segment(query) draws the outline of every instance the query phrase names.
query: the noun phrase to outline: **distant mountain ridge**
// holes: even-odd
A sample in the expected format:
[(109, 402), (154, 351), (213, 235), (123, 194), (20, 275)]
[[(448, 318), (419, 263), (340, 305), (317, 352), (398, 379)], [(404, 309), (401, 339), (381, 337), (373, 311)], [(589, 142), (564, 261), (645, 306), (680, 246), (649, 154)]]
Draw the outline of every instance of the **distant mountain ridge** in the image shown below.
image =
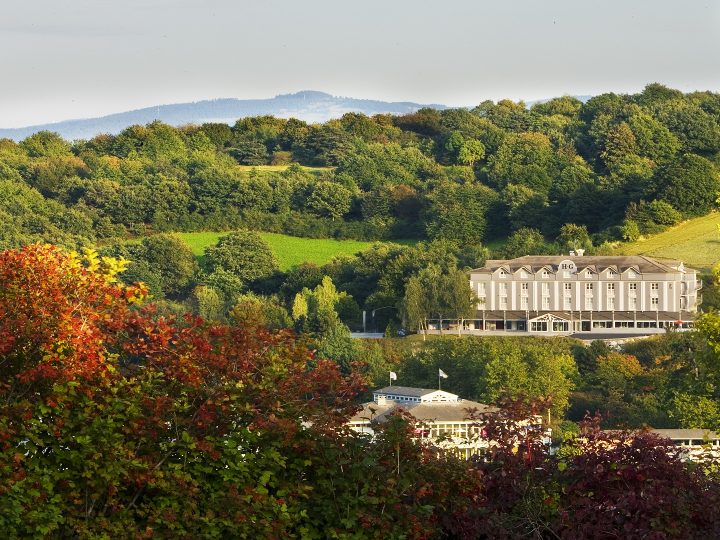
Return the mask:
[(208, 122), (219, 122), (233, 124), (237, 119), (250, 116), (269, 115), (285, 118), (293, 117), (310, 122), (323, 122), (332, 118), (337, 118), (348, 112), (357, 112), (369, 115), (382, 113), (403, 114), (414, 112), (423, 107), (442, 109), (448, 108), (440, 104), (421, 104), (410, 102), (394, 102), (333, 96), (324, 92), (312, 91), (303, 91), (280, 95), (267, 99), (242, 99), (228, 98), (155, 106), (88, 119), (78, 119), (25, 127), (0, 129), (0, 138), (8, 138), (19, 141), (41, 130), (55, 131), (67, 140), (88, 139), (102, 133), (116, 134), (131, 125), (139, 124), (143, 125), (158, 120), (175, 126)]

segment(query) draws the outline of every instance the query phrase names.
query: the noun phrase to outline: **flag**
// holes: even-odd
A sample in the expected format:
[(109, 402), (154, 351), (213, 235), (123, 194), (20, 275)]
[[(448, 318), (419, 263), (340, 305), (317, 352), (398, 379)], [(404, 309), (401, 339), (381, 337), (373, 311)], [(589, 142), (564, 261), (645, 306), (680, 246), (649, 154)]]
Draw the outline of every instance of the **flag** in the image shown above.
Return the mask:
[(397, 375), (396, 373), (391, 371), (390, 374), (390, 380), (397, 380)]
[(448, 375), (441, 369), (439, 369), (438, 372), (439, 377), (446, 378), (448, 378)]

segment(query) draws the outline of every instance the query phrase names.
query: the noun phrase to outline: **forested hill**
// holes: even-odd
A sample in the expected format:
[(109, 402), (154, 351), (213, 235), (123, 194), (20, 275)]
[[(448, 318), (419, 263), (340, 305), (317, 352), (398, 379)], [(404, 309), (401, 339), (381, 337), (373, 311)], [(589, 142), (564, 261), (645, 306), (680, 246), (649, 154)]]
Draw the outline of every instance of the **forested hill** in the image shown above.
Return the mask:
[[(18, 143), (0, 138), (0, 247), (12, 247), (36, 240), (76, 247), (111, 237), (136, 236), (158, 231), (225, 230), (242, 227), (306, 237), (374, 239), (446, 239), (464, 248), (509, 237), (505, 255), (565, 251), (566, 244), (601, 250), (606, 242), (630, 240), (659, 231), (684, 219), (717, 210), (720, 193), (720, 94), (705, 91), (686, 94), (654, 83), (635, 95), (601, 94), (585, 102), (566, 96), (531, 106), (506, 100), (482, 103), (471, 109), (423, 109), (404, 115), (366, 115), (352, 112), (321, 124), (263, 116), (244, 118), (234, 123), (203, 123), (176, 128), (161, 122), (131, 126), (116, 135), (104, 135), (71, 143), (50, 132), (39, 132)], [(558, 246), (544, 244), (557, 239)]]
[(58, 133), (66, 140), (89, 139), (101, 133), (116, 134), (133, 124), (145, 124), (157, 120), (175, 126), (211, 122), (234, 123), (237, 119), (251, 116), (270, 115), (282, 118), (294, 117), (309, 122), (322, 122), (339, 117), (348, 112), (356, 112), (371, 115), (381, 113), (403, 114), (413, 112), (425, 106), (443, 110), (445, 106), (437, 104), (425, 105), (409, 102), (390, 102), (334, 96), (326, 93), (314, 91), (303, 91), (296, 93), (281, 95), (268, 99), (220, 99), (156, 106), (95, 118), (70, 120), (57, 123), (9, 129), (0, 129), (0, 137), (21, 140), (39, 131), (48, 130)]

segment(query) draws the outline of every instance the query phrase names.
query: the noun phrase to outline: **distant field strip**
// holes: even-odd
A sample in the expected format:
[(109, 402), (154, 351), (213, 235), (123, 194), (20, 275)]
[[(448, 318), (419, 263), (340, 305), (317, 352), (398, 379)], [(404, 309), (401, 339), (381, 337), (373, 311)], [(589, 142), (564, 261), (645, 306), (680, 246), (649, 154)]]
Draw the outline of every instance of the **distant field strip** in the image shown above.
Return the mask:
[[(351, 255), (370, 248), (375, 242), (349, 240), (319, 239), (299, 238), (281, 234), (261, 232), (257, 233), (269, 244), (277, 259), (282, 271), (305, 262), (309, 262), (321, 265), (329, 262), (332, 258), (343, 255)], [(197, 257), (203, 256), (206, 247), (213, 246), (221, 236), (228, 234), (227, 232), (193, 232), (189, 233), (177, 233), (191, 248)]]
[[(289, 168), (290, 165), (239, 165), (237, 166), (241, 171), (248, 172), (254, 169), (260, 172), (282, 172)], [(319, 167), (299, 166), (304, 171), (313, 174), (318, 175), (324, 172), (333, 170), (333, 167)]]
[(720, 222), (720, 213), (712, 213), (706, 216), (686, 221), (660, 234), (628, 244), (623, 244), (616, 249), (615, 253), (619, 255), (632, 255), (639, 254), (662, 258), (678, 259), (684, 261), (688, 266), (702, 270), (707, 270), (720, 260), (720, 234), (717, 229)]

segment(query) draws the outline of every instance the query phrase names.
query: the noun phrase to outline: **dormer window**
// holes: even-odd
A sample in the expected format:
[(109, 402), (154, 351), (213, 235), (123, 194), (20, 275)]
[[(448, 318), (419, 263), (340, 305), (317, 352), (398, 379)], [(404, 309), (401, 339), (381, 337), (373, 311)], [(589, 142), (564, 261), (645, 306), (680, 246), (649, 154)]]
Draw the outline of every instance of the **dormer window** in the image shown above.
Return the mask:
[(617, 274), (614, 270), (610, 269), (609, 269), (607, 273), (608, 277), (612, 278), (617, 276)]
[(589, 279), (592, 278), (592, 272), (590, 270), (586, 270), (585, 273), (585, 277)]
[(520, 278), (522, 279), (526, 279), (528, 278), (528, 274), (525, 270), (521, 270), (520, 273)]
[(499, 277), (502, 279), (507, 278), (508, 273), (504, 270), (502, 268), (499, 272)]
[(550, 276), (550, 274), (548, 270), (543, 270), (542, 269), (541, 276), (544, 279), (548, 279)]
[(637, 275), (633, 270), (629, 270), (628, 273), (628, 278), (630, 279), (634, 279), (638, 276)]

